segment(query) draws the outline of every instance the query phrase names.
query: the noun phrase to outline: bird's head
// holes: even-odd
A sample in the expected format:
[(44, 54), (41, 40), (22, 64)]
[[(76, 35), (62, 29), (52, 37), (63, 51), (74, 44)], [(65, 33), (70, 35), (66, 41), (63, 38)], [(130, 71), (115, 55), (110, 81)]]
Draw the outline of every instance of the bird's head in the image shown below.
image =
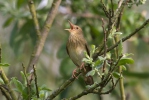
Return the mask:
[(70, 29), (64, 29), (68, 31), (69, 31), (71, 35), (82, 35), (82, 29), (78, 26), (73, 24), (69, 21), (68, 21), (70, 25)]

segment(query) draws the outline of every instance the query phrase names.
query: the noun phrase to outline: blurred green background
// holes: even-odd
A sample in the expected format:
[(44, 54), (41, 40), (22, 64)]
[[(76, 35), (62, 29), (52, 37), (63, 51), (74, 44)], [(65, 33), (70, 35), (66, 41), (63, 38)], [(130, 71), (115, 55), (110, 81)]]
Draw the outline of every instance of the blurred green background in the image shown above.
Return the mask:
[[(78, 25), (83, 29), (86, 40), (87, 39), (89, 46), (94, 43), (97, 47), (100, 44), (103, 38), (103, 33), (100, 18), (104, 18), (105, 22), (109, 20), (105, 16), (103, 11), (101, 7), (100, 0), (62, 0), (62, 1), (57, 14), (48, 36), (43, 50), (38, 62), (37, 67), (37, 72), (39, 85), (45, 85), (52, 90), (56, 89), (65, 81), (70, 77), (71, 77), (73, 69), (76, 67), (69, 58), (67, 54), (65, 49), (67, 40), (69, 33), (64, 30), (65, 28), (69, 28), (68, 20)], [(22, 63), (26, 66), (28, 65), (31, 54), (36, 41), (36, 34), (33, 23), (31, 15), (27, 4), (27, 0), (0, 0), (0, 42), (2, 46), (2, 62), (11, 64), (9, 68), (4, 68), (9, 78), (16, 77), (21, 80), (20, 73), (22, 69)], [(124, 80), (126, 96), (131, 100), (149, 100), (149, 63), (149, 25), (137, 34), (128, 40), (123, 44), (125, 53), (133, 53), (134, 55), (132, 56), (135, 61), (136, 62), (132, 65), (127, 66), (127, 71), (124, 72)], [(132, 7), (128, 6), (125, 8), (122, 19), (120, 31), (123, 33), (123, 36), (126, 36), (132, 32), (144, 22), (149, 16), (149, 1), (146, 1), (146, 3), (138, 6), (134, 5)], [(43, 25), (53, 0), (36, 0), (35, 5), (37, 9), (37, 14), (41, 28)], [(62, 98), (71, 96), (76, 95), (82, 91), (85, 87), (84, 81), (80, 78), (76, 81), (57, 97), (56, 96), (56, 100), (60, 100)], [(110, 94), (102, 96), (103, 100), (119, 100), (119, 89), (118, 85), (115, 90)], [(98, 95), (90, 94), (79, 99), (80, 100), (100, 100)], [(117, 7), (117, 0), (113, 0), (115, 10)], [(0, 99), (5, 100), (1, 93), (0, 94)], [(106, 4), (108, 4), (108, 0), (105, 0)]]

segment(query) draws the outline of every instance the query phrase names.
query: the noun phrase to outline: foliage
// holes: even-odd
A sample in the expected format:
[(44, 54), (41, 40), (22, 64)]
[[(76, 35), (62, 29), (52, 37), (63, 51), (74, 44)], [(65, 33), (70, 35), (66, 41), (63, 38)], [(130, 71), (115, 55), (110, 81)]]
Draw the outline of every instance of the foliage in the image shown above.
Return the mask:
[[(18, 92), (20, 99), (26, 100), (30, 100), (28, 99), (32, 98), (32, 100), (45, 100), (49, 94), (51, 90), (46, 86), (43, 84), (42, 86), (38, 86), (39, 94), (39, 98), (41, 99), (38, 99), (37, 94), (36, 96), (37, 92), (35, 85), (35, 84), (32, 83), (28, 84), (28, 82), (26, 81), (30, 81), (31, 83), (32, 79), (29, 80), (26, 80), (26, 76), (24, 72), (21, 71), (21, 75), (23, 80), (24, 78), (23, 82), (19, 81), (17, 78), (13, 77), (12, 78), (10, 82), (11, 83), (13, 83), (15, 87), (14, 89), (17, 93)], [(29, 73), (27, 73), (27, 77), (31, 76), (31, 74)], [(29, 89), (28, 87), (30, 87), (30, 91)], [(31, 86), (28, 86), (29, 84)]]
[[(18, 74), (18, 76), (14, 77), (11, 76), (10, 82), (12, 86), (14, 85), (13, 89), (17, 94), (17, 96), (24, 100), (29, 100), (30, 97), (34, 100), (45, 100), (48, 96), (52, 94), (51, 90), (48, 87), (52, 88), (53, 86), (59, 88), (60, 84), (71, 76), (72, 71), (75, 67), (66, 54), (65, 49), (67, 37), (64, 35), (66, 32), (62, 30), (69, 26), (68, 25), (67, 20), (70, 20), (81, 27), (87, 40), (89, 45), (92, 44), (90, 48), (90, 52), (91, 56), (88, 56), (85, 51), (86, 58), (82, 59), (84, 63), (91, 65), (92, 70), (85, 75), (88, 76), (93, 76), (95, 80), (95, 84), (93, 86), (86, 88), (80, 76), (76, 83), (71, 86), (62, 93), (55, 99), (61, 99), (67, 97), (71, 97), (77, 94), (82, 90), (86, 89), (90, 89), (98, 85), (99, 81), (103, 81), (103, 76), (109, 75), (109, 71), (113, 79), (112, 86), (114, 86), (110, 89), (115, 88), (116, 80), (125, 79), (124, 83), (126, 92), (128, 87), (139, 84), (140, 79), (148, 79), (148, 72), (141, 71), (132, 66), (136, 66), (137, 61), (135, 57), (138, 55), (140, 59), (141, 54), (147, 53), (149, 50), (149, 48), (145, 39), (148, 35), (149, 28), (145, 28), (139, 32), (135, 37), (137, 39), (130, 39), (132, 42), (129, 41), (128, 45), (135, 44), (137, 47), (129, 47), (132, 51), (128, 52), (133, 52), (134, 56), (130, 57), (131, 53), (127, 53), (123, 50), (127, 47), (123, 47), (122, 38), (129, 35), (133, 30), (142, 25), (145, 20), (145, 16), (142, 14), (135, 11), (136, 8), (139, 7), (147, 2), (147, 0), (130, 0), (124, 10), (122, 17), (121, 18), (120, 29), (118, 32), (116, 27), (112, 27), (110, 33), (107, 37), (106, 45), (106, 49), (114, 45), (115, 37), (119, 37), (120, 43), (116, 49), (111, 50), (105, 54), (98, 56), (95, 61), (93, 57), (97, 50), (101, 49), (103, 44), (102, 43), (104, 40), (103, 24), (101, 18), (104, 18), (104, 27), (106, 32), (110, 29), (108, 25), (109, 21), (103, 10), (102, 0), (62, 0), (58, 15), (56, 17), (49, 35), (47, 40), (48, 46), (46, 43), (39, 64), (42, 68), (37, 73), (41, 77), (46, 77), (44, 78), (38, 78), (38, 82), (40, 82), (40, 84), (44, 84), (44, 82), (49, 85), (47, 80), (51, 80), (50, 86), (38, 85), (39, 95), (39, 99), (36, 94), (37, 92), (35, 81), (33, 84), (33, 82), (28, 86), (29, 79), (33, 73), (25, 73), (21, 71), (21, 79)], [(24, 55), (21, 62), (28, 61), (28, 57), (31, 55), (29, 51), (31, 52), (37, 41), (37, 36), (36, 31), (34, 27), (34, 23), (27, 4), (29, 2), (22, 0), (0, 0), (0, 8), (1, 14), (5, 17), (5, 21), (3, 24), (3, 28), (6, 29), (10, 26), (12, 26), (10, 33), (9, 43), (15, 54), (15, 56), (20, 56)], [(37, 8), (40, 4), (40, 0), (35, 0), (34, 2), (40, 27), (42, 27), (45, 21), (48, 12), (53, 0), (49, 1), (47, 5), (42, 8)], [(55, 71), (53, 75), (52, 65), (58, 66), (57, 61), (56, 64), (47, 64), (46, 61), (47, 60), (55, 63), (52, 58), (54, 54), (55, 57), (55, 51), (57, 51), (57, 57), (61, 60), (60, 62), (59, 72), (60, 76), (56, 76)], [(7, 67), (13, 69), (12, 66), (17, 66), (18, 62), (14, 62), (11, 58), (6, 57), (6, 61), (10, 59), (11, 64), (4, 63), (0, 63), (0, 67), (3, 68)], [(106, 8), (111, 10), (112, 6), (110, 0), (105, 0), (104, 3)], [(120, 91), (116, 88), (113, 92), (111, 91), (113, 97), (117, 98), (120, 95), (115, 93)], [(118, 8), (117, 1), (113, 0), (113, 6), (114, 12)], [(9, 73), (16, 73), (20, 72), (20, 70), (13, 70), (13, 72), (10, 69)], [(5, 84), (3, 79), (0, 77), (0, 85)], [(109, 90), (111, 85), (109, 83), (104, 90)], [(49, 49), (49, 43), (54, 44), (54, 46), (50, 48), (50, 52)], [(135, 95), (132, 100), (136, 100), (137, 93), (135, 91)], [(28, 96), (28, 91), (29, 87), (31, 88), (30, 92), (30, 96)], [(96, 99), (99, 97), (91, 96), (88, 99), (92, 98)], [(103, 66), (106, 66), (106, 72), (103, 71)], [(76, 91), (72, 91), (75, 87), (79, 87)], [(119, 67), (123, 69), (120, 73), (118, 70)], [(58, 50), (54, 49), (51, 50), (51, 48), (59, 48)], [(44, 60), (47, 55), (49, 59)], [(50, 66), (50, 68), (44, 67), (46, 66)], [(55, 83), (52, 87), (51, 83)], [(7, 54), (5, 50), (3, 53)], [(133, 63), (135, 65), (129, 65)], [(103, 52), (105, 49), (103, 47)], [(117, 54), (115, 53), (117, 49)], [(41, 74), (43, 70), (43, 74)], [(136, 81), (136, 77), (138, 80)], [(88, 98), (88, 96), (84, 99)]]

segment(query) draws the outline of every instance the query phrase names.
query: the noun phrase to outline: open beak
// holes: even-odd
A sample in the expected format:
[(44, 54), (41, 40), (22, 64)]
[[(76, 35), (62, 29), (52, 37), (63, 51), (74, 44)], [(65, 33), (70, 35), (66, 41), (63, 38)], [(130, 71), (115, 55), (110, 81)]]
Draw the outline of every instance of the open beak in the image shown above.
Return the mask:
[(70, 25), (70, 29), (64, 29), (68, 31), (69, 31), (73, 29), (74, 28), (74, 24), (72, 24), (68, 19), (68, 21)]

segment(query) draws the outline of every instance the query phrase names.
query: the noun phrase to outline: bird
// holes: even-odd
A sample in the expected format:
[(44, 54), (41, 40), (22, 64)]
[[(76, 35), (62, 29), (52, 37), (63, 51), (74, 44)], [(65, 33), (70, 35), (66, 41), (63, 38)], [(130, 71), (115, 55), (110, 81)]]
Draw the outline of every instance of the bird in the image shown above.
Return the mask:
[[(83, 52), (87, 52), (87, 53), (90, 57), (90, 52), (88, 47), (87, 42), (84, 37), (83, 32), (81, 28), (79, 26), (75, 25), (69, 21), (68, 20), (70, 27), (70, 29), (64, 29), (66, 30), (70, 33), (69, 36), (66, 47), (67, 53), (74, 64), (79, 68), (80, 68), (84, 78), (84, 80), (87, 86), (88, 85), (92, 85), (94, 84), (93, 77), (91, 76), (86, 76), (87, 73), (93, 69), (89, 66), (91, 65), (85, 65), (83, 61), (82, 61), (84, 57), (85, 59), (85, 53)], [(76, 78), (75, 73), (76, 75), (76, 70), (77, 70), (76, 68), (73, 72), (72, 77), (75, 78)]]

